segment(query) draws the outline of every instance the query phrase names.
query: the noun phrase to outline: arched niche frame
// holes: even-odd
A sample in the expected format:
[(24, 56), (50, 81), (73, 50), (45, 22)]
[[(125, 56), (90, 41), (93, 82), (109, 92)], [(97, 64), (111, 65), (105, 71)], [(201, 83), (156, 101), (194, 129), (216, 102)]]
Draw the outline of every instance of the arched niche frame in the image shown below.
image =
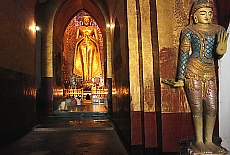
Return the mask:
[[(105, 25), (110, 25), (109, 22), (108, 14), (104, 5), (98, 0), (78, 0), (80, 1), (73, 0), (70, 0), (66, 1), (62, 1), (59, 5), (54, 12), (53, 17), (53, 33), (52, 38), (50, 43), (53, 44), (53, 57), (54, 63), (53, 61), (54, 67), (60, 67), (56, 68), (52, 69), (54, 70), (54, 76), (63, 74), (59, 74), (55, 73), (55, 71), (61, 70), (59, 69), (63, 67), (59, 65), (55, 65), (56, 57), (60, 52), (61, 56), (61, 60), (63, 61), (63, 52), (64, 48), (63, 43), (63, 38), (65, 29), (70, 20), (79, 12), (83, 10), (92, 16), (100, 28), (103, 38), (103, 56), (104, 60), (101, 61), (104, 62), (104, 73), (105, 79), (111, 77), (111, 68), (109, 64), (111, 64), (111, 49), (110, 36), (111, 38), (110, 32), (110, 28)], [(54, 78), (54, 82), (56, 83), (56, 81)], [(61, 78), (63, 77), (59, 77), (57, 78)]]
[[(75, 15), (69, 22), (66, 27), (64, 32), (63, 43), (64, 48), (63, 53), (63, 57), (62, 62), (63, 60), (62, 68), (64, 75), (63, 73), (63, 78), (62, 76), (64, 82), (70, 80), (70, 85), (76, 85), (76, 82), (79, 81), (79, 80), (76, 81), (76, 77), (77, 79), (81, 77), (73, 74), (73, 70), (74, 62), (77, 60), (74, 60), (74, 56), (76, 48), (76, 32), (79, 27), (82, 26), (82, 21), (81, 21), (83, 16), (89, 16), (92, 18), (91, 25), (92, 26), (96, 28), (98, 33), (99, 41), (100, 60), (101, 60), (102, 71), (104, 70), (104, 64), (105, 60), (104, 55), (104, 45), (103, 40), (104, 42), (103, 36), (101, 32), (100, 28), (97, 23), (93, 16), (83, 10), (82, 10), (76, 14)], [(102, 72), (102, 76), (103, 78), (105, 72)], [(57, 59), (58, 61), (58, 56)]]

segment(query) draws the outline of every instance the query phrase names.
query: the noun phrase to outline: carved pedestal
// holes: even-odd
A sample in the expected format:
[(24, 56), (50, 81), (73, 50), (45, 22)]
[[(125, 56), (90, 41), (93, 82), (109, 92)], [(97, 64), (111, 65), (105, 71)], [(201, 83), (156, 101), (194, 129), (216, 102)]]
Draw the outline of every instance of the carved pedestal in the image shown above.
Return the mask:
[[(230, 152), (226, 150), (225, 152), (221, 153), (213, 153), (209, 154), (201, 153), (200, 152), (193, 144), (194, 144), (194, 141), (188, 140), (183, 140), (179, 142), (179, 143), (181, 147), (180, 152), (179, 150), (179, 155), (226, 155), (230, 154)], [(216, 140), (215, 138), (213, 142), (217, 145), (220, 146), (222, 141), (221, 138), (217, 138)]]
[(200, 153), (199, 150), (193, 145), (191, 143), (187, 150), (187, 154), (190, 155), (228, 155), (228, 152), (226, 151), (222, 153), (213, 153), (209, 154), (205, 153)]

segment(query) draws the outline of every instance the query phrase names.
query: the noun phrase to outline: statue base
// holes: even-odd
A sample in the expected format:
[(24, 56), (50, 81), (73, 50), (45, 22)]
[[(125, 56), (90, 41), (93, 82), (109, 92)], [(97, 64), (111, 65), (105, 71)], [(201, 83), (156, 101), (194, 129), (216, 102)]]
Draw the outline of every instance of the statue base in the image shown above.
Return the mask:
[[(200, 152), (194, 145), (194, 140), (181, 140), (179, 143), (181, 147), (180, 151), (177, 153), (180, 155), (228, 155), (229, 153), (230, 152), (226, 150), (225, 152), (221, 153), (210, 153), (212, 154), (208, 153), (210, 154), (200, 153)], [(218, 146), (221, 146), (222, 139), (221, 138), (217, 138), (212, 141)]]
[(200, 153), (200, 152), (191, 142), (190, 145), (187, 149), (187, 154), (190, 155), (228, 155), (228, 151), (227, 151), (220, 153)]

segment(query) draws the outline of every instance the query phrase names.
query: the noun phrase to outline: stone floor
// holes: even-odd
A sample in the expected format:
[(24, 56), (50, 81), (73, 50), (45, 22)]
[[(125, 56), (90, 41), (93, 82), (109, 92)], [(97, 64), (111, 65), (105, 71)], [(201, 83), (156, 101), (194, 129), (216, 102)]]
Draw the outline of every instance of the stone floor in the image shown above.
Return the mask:
[(103, 105), (94, 106), (92, 105), (82, 106), (82, 110), (74, 111), (56, 111), (49, 116), (42, 119), (42, 120), (31, 132), (20, 139), (14, 142), (4, 149), (0, 150), (0, 155), (108, 155), (126, 155), (128, 154), (124, 147), (115, 130), (113, 124), (106, 113), (106, 111), (98, 111), (98, 109), (103, 109)]

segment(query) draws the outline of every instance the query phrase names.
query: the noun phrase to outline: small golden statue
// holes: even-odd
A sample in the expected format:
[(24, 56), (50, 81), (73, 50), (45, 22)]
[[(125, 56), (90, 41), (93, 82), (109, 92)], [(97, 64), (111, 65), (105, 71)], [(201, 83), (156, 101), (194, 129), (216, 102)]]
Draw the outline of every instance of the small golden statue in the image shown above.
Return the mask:
[(92, 20), (93, 19), (89, 16), (84, 16), (83, 15), (82, 20), (83, 25), (78, 28), (76, 34), (76, 46), (75, 50), (74, 61), (73, 74), (83, 77), (83, 81), (84, 83), (88, 83), (92, 82), (92, 78), (93, 78), (98, 75), (102, 74), (101, 61), (100, 57), (99, 42), (97, 29), (93, 26), (91, 26)]
[(221, 147), (214, 144), (212, 140), (214, 127), (216, 119), (217, 111), (217, 92), (216, 77), (214, 61), (215, 58), (220, 58), (226, 53), (227, 45), (228, 35), (223, 27), (218, 25), (212, 24), (213, 11), (214, 3), (210, 0), (196, 0), (192, 8), (191, 13), (191, 23), (186, 27), (182, 30), (181, 37), (179, 58), (178, 75), (177, 82), (172, 81), (174, 80), (166, 79), (162, 82), (170, 85), (174, 87), (182, 87), (184, 86), (186, 94), (190, 107), (192, 113), (195, 133), (195, 142), (194, 146), (199, 153), (203, 154), (222, 153), (226, 151), (225, 149)]

